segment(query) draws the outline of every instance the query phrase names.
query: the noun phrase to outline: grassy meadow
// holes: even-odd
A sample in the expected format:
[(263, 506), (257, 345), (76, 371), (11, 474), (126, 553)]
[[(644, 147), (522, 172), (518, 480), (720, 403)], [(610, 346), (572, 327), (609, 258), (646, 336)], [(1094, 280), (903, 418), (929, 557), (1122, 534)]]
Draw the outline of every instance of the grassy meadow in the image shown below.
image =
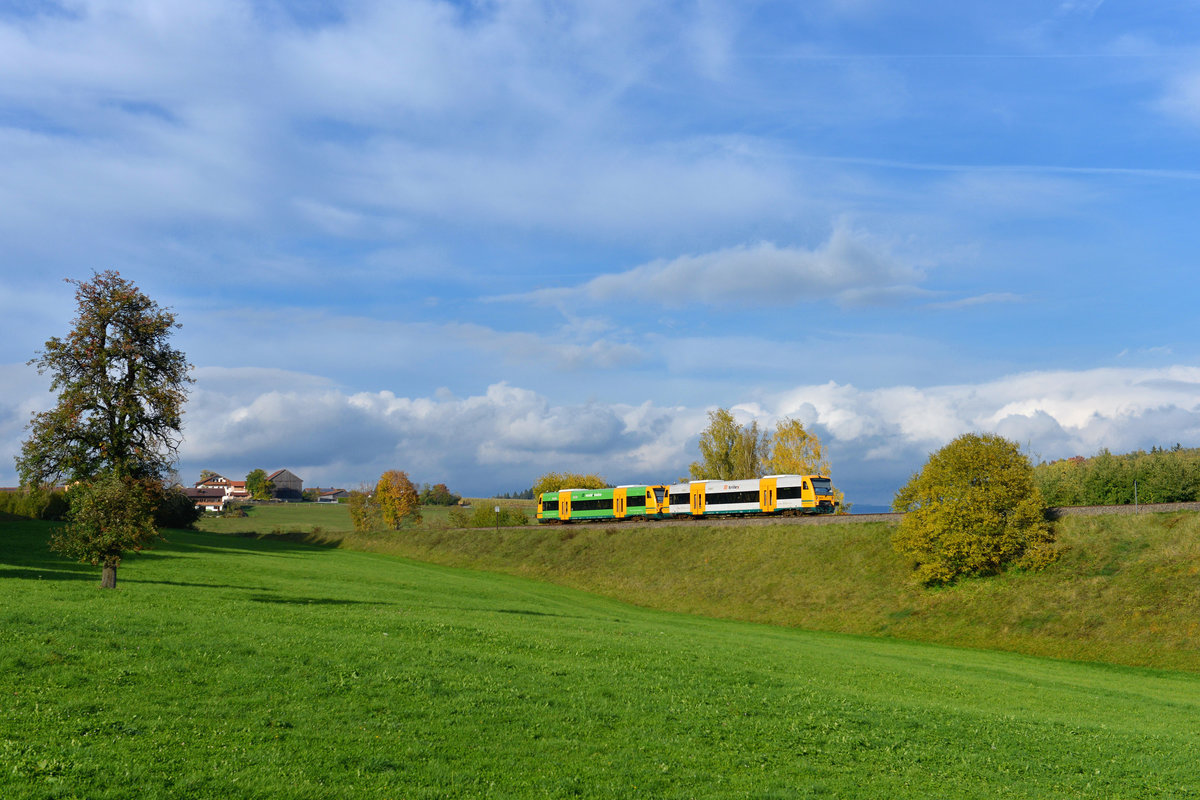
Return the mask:
[(1071, 659), (1200, 671), (1200, 513), (1182, 512), (1133, 516), (1066, 517), (1055, 523), (1063, 555), (1041, 573), (1014, 572), (934, 590), (913, 586), (907, 566), (890, 547), (894, 522), (859, 522), (825, 525), (716, 526), (700, 525), (641, 527), (598, 524), (467, 530), (421, 527), (392, 534), (329, 533), (300, 536), (305, 540), (396, 555), (451, 566), (497, 571), (547, 581), (662, 610), (834, 632), (891, 637)]
[(447, 798), (451, 797), (990, 798), (1188, 797), (1200, 792), (1200, 675), (1060, 661), (886, 639), (812, 632), (662, 612), (524, 578), (418, 563), (389, 555), (254, 538), (171, 531), (167, 543), (123, 562), (116, 591), (98, 591), (98, 569), (61, 561), (45, 551), (48, 523), (0, 521), (0, 698), (0, 796), (7, 798)]

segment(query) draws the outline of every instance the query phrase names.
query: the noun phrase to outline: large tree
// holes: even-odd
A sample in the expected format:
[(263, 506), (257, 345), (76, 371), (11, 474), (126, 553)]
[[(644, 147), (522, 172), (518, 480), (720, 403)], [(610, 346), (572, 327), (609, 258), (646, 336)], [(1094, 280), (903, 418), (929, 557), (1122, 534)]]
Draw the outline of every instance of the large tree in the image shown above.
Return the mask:
[(29, 364), (36, 365), (40, 374), (52, 374), (51, 391), (57, 393), (57, 403), (51, 410), (35, 414), (16, 464), (23, 485), (40, 486), (62, 482), (88, 481), (104, 472), (135, 481), (160, 482), (169, 474), (182, 439), (181, 417), (187, 393), (190, 366), (182, 352), (170, 346), (169, 337), (178, 326), (173, 313), (161, 307), (113, 270), (94, 274), (92, 281), (68, 281), (76, 286), (77, 315), (67, 338), (52, 337)]
[(701, 459), (688, 467), (691, 478), (698, 480), (735, 480), (761, 477), (769, 443), (769, 434), (759, 429), (757, 421), (752, 421), (747, 425), (740, 425), (728, 409), (716, 409), (708, 413), (709, 424), (701, 434), (699, 444)]
[(769, 453), (765, 463), (766, 474), (813, 474), (829, 476), (830, 466), (818, 437), (806, 429), (801, 421), (785, 417), (779, 422), (770, 438)]
[(182, 438), (181, 418), (191, 377), (185, 355), (169, 345), (170, 334), (179, 326), (170, 310), (163, 309), (115, 271), (105, 271), (86, 281), (69, 280), (76, 288), (77, 315), (66, 339), (52, 337), (29, 364), (52, 376), (51, 389), (58, 397), (53, 409), (33, 415), (16, 464), (23, 486), (40, 487), (65, 482), (74, 485), (70, 524), (55, 537), (55, 549), (81, 561), (104, 565), (104, 587), (115, 587), (116, 570), (122, 551), (142, 549), (156, 534), (152, 515), (165, 496), (163, 481), (170, 476)]

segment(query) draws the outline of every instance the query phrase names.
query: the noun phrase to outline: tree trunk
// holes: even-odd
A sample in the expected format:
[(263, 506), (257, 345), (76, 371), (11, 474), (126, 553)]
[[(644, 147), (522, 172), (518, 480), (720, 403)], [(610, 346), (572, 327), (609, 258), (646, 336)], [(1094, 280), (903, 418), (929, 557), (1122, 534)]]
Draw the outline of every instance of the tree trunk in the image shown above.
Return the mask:
[(116, 565), (103, 565), (101, 588), (116, 589)]

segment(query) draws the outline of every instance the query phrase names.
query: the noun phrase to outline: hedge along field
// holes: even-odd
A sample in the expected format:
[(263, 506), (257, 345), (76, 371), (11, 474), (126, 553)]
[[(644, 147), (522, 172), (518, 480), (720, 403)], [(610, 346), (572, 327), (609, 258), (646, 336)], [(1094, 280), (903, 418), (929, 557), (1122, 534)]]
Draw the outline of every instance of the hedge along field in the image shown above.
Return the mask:
[(888, 640), (790, 630), (647, 610), (552, 585), (413, 562), (377, 554), (199, 533), (169, 531), (170, 542), (122, 563), (117, 591), (98, 591), (98, 569), (57, 560), (44, 550), (48, 524), (0, 522), (0, 698), (0, 796), (105, 798), (612, 797), (981, 797), (1192, 797), (1200, 784), (1200, 676), (1065, 662)]

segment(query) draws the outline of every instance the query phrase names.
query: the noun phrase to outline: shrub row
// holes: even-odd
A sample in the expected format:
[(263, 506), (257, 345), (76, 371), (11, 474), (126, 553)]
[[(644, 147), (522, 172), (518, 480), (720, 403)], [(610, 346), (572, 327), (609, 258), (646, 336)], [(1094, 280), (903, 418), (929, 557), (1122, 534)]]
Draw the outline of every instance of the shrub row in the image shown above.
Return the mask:
[(512, 527), (530, 524), (530, 519), (523, 509), (509, 506), (501, 506), (498, 513), (494, 511), (494, 506), (481, 504), (474, 507), (471, 513), (461, 508), (454, 508), (449, 511), (449, 520), (452, 527), (471, 528)]
[[(64, 519), (69, 509), (69, 500), (67, 491), (35, 489), (7, 492), (0, 492), (0, 512), (23, 518), (55, 521)], [(157, 502), (154, 514), (156, 527), (181, 528), (190, 528), (200, 515), (193, 502), (178, 488), (165, 491)]]
[(65, 492), (35, 489), (9, 492), (0, 492), (0, 511), (16, 516), (29, 519), (52, 520), (62, 520), (68, 509)]

